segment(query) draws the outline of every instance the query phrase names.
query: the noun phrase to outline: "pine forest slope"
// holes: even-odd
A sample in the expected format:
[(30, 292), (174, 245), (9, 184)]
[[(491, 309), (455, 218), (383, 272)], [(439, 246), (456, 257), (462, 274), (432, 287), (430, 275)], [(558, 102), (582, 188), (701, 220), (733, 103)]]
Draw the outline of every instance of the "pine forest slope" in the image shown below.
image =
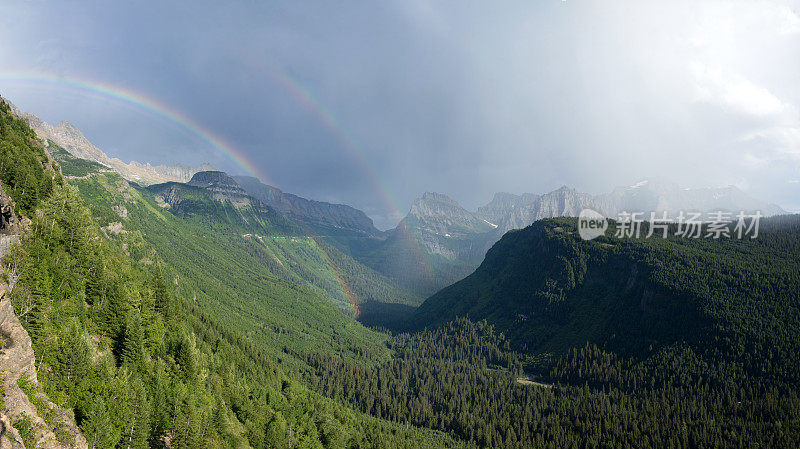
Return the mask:
[(308, 360), (314, 368), (310, 383), (325, 394), (380, 417), (452, 432), (459, 437), (485, 447), (795, 447), (800, 439), (800, 338), (800, 216), (785, 216), (763, 220), (757, 240), (669, 239), (616, 240), (608, 237), (586, 242), (577, 236), (575, 219), (543, 219), (522, 230), (507, 233), (489, 252), (484, 262), (472, 275), (432, 296), (413, 314), (417, 331), (395, 336), (388, 343), (395, 353), (389, 362), (371, 368), (320, 356)]
[[(114, 225), (99, 227), (79, 195), (49, 159), (25, 123), (0, 102), (0, 144), (4, 163), (0, 168), (3, 186), (31, 221), (19, 244), (3, 260), (6, 280), (14, 280), (10, 297), (31, 339), (39, 369), (39, 381), (50, 399), (72, 411), (91, 447), (160, 447), (187, 448), (210, 447), (439, 447), (460, 445), (441, 433), (391, 424), (353, 411), (315, 393), (283, 374), (271, 345), (253, 343), (253, 333), (229, 328), (218, 308), (200, 309), (183, 288), (173, 286), (170, 264), (163, 262), (155, 248), (141, 237), (145, 234)], [(314, 307), (336, 324), (335, 306), (302, 288), (296, 288), (294, 314), (309, 313), (309, 317), (289, 316), (284, 324), (297, 326), (298, 338), (319, 349), (328, 343), (308, 321), (314, 320)], [(159, 208), (141, 200), (136, 190), (122, 189), (109, 173), (86, 176), (137, 203), (130, 211), (149, 210), (149, 218), (169, 224)], [(353, 321), (340, 321), (344, 328), (326, 332), (341, 332), (340, 344), (375, 339)], [(279, 293), (290, 289), (272, 281)], [(24, 434), (30, 431), (29, 424), (19, 423)], [(32, 195), (29, 186), (38, 186)], [(99, 189), (86, 191), (98, 195)]]
[[(335, 289), (348, 275), (341, 265), (346, 255), (377, 268), (382, 258), (400, 257), (378, 235), (351, 246), (352, 229), (335, 237), (310, 231), (310, 225), (251, 197), (234, 179), (221, 172), (203, 172), (188, 183), (168, 183), (142, 188), (95, 163), (75, 159), (53, 143), (48, 146), (64, 178), (21, 120), (1, 110), (2, 183), (32, 222), (28, 232), (4, 263), (21, 274), (10, 295), (37, 352), (42, 388), (54, 402), (74, 411), (77, 423), (95, 447), (282, 447), (647, 447), (795, 447), (800, 440), (798, 263), (800, 224), (796, 216), (763, 220), (759, 238), (748, 241), (699, 239), (579, 240), (574, 219), (548, 219), (502, 236), (473, 274), (462, 262), (492, 241), (471, 238), (500, 231), (441, 195), (427, 195), (406, 221), (409, 240), (397, 243), (409, 258), (425, 264), (427, 256), (443, 257), (431, 267), (443, 274), (460, 270), (466, 278), (430, 297), (413, 316), (414, 332), (390, 335), (365, 328), (348, 311), (352, 305), (363, 306), (363, 293)], [(388, 301), (397, 294), (374, 287), (394, 277), (367, 276), (375, 272), (355, 264), (372, 298)]]
[[(380, 336), (362, 327), (347, 314), (347, 302), (337, 305), (323, 295), (324, 275), (332, 276), (313, 240), (303, 235), (301, 230), (270, 209), (262, 211), (238, 207), (231, 201), (215, 201), (204, 188), (175, 183), (138, 190), (114, 173), (97, 173), (85, 179), (73, 180), (94, 216), (103, 226), (110, 238), (125, 244), (131, 254), (135, 254), (136, 244), (126, 241), (137, 238), (156, 250), (165, 263), (165, 277), (183, 297), (190, 298), (203, 313), (213, 316), (223, 324), (239, 331), (277, 357), (281, 357), (291, 364), (292, 357), (286, 354), (317, 350), (334, 351), (345, 357), (358, 353), (378, 358), (381, 353)], [(169, 207), (158, 194), (175, 195), (181, 194), (180, 206)], [(334, 278), (329, 280), (332, 289), (339, 287)], [(311, 271), (314, 266), (320, 270), (315, 273)]]
[(458, 316), (489, 320), (524, 352), (559, 354), (588, 342), (606, 347), (626, 356), (647, 356), (678, 344), (688, 345), (709, 363), (729, 364), (738, 375), (770, 375), (776, 380), (799, 384), (800, 318), (800, 216), (784, 216), (762, 220), (758, 239), (689, 239), (680, 237), (627, 239), (605, 237), (585, 242), (576, 235), (576, 219), (551, 219), (539, 221), (525, 229), (509, 233), (491, 249), (482, 265), (472, 275), (429, 298), (415, 313), (416, 326), (437, 325)]

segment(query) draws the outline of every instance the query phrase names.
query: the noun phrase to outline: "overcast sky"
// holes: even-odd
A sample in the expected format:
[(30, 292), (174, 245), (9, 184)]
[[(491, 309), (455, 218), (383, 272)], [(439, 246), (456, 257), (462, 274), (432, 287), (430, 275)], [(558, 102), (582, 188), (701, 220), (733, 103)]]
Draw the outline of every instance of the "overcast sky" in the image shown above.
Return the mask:
[(196, 164), (206, 162), (233, 173), (242, 172), (231, 160), (174, 125), (132, 107), (50, 85), (24, 83), (9, 76), (22, 73), (91, 80), (137, 92), (180, 111), (245, 154), (278, 188), (312, 198), (350, 204), (366, 211), (381, 228), (391, 227), (423, 191), (444, 192), (471, 209), (489, 201), (495, 191), (544, 193), (565, 184), (595, 194), (648, 177), (667, 178), (687, 187), (736, 185), (755, 196), (793, 210), (800, 210), (800, 23), (798, 2), (607, 1), (441, 2), (302, 2), (284, 1), (200, 2), (63, 2), (0, 0), (0, 94), (52, 124), (67, 119), (109, 155), (143, 162)]

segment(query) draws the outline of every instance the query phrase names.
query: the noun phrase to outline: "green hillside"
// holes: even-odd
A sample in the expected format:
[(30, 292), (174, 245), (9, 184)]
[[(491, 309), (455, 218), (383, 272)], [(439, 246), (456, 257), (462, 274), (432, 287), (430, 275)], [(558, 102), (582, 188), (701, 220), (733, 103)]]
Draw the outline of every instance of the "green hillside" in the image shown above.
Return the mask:
[(800, 218), (793, 216), (762, 220), (758, 239), (623, 239), (602, 238), (588, 242), (580, 240), (575, 231), (576, 221), (569, 219), (542, 220), (523, 230), (509, 233), (490, 250), (480, 268), (466, 279), (429, 298), (415, 313), (416, 326), (434, 325), (459, 316), (488, 320), (509, 336), (518, 348), (526, 352), (560, 354), (569, 348), (589, 342), (607, 347), (621, 354), (635, 356), (678, 343), (687, 344), (709, 360), (733, 362), (742, 373), (768, 373), (779, 378), (797, 381), (800, 321)]
[[(232, 244), (241, 246), (268, 265), (271, 272), (280, 278), (315, 289), (339, 305), (344, 310), (357, 309), (359, 304), (369, 302), (418, 304), (418, 298), (394, 286), (389, 279), (359, 263), (330, 244), (331, 238), (319, 237), (314, 230), (306, 228), (304, 223), (291, 220), (268, 206), (244, 194), (221, 194), (184, 184), (170, 183), (147, 187), (145, 197), (152, 196), (158, 205), (198, 228), (212, 232), (220, 239), (229, 239)], [(164, 199), (168, 199), (175, 204), (168, 206)]]
[(414, 314), (415, 332), (396, 336), (388, 343), (395, 352), (390, 361), (371, 368), (321, 357), (308, 361), (315, 368), (312, 384), (322, 392), (377, 416), (448, 431), (482, 446), (525, 447), (792, 447), (800, 440), (800, 357), (800, 288), (800, 218), (793, 216), (762, 221), (758, 240), (662, 239), (621, 241), (608, 238), (587, 242), (577, 237), (575, 219), (548, 219), (508, 234), (494, 246), (477, 272), (428, 299)]
[(424, 238), (416, 217), (408, 216), (396, 229), (392, 230), (384, 241), (360, 241), (360, 246), (351, 243), (350, 250), (357, 260), (389, 278), (398, 286), (424, 297), (428, 296), (470, 274), (480, 262), (482, 254), (477, 250), (473, 256), (464, 258), (449, 258), (439, 254), (431, 253), (425, 246), (424, 241), (436, 240), (436, 244), (456, 253), (464, 253), (473, 246), (480, 247), (487, 244), (490, 239), (488, 234), (480, 234), (472, 240), (463, 240), (451, 239), (441, 236), (427, 234)]
[[(250, 267), (256, 267), (267, 275), (305, 288), (325, 297), (347, 313), (359, 310), (361, 304), (389, 303), (418, 304), (420, 299), (394, 285), (389, 279), (359, 263), (330, 244), (329, 240), (316, 237), (300, 224), (289, 220), (271, 208), (244, 194), (215, 192), (201, 187), (176, 183), (170, 183), (142, 188), (130, 185), (116, 174), (98, 170), (91, 175), (75, 176), (71, 181), (80, 188), (94, 215), (104, 224), (119, 222), (127, 229), (142, 231), (151, 243), (168, 247), (168, 243), (174, 239), (186, 242), (202, 242), (212, 240), (215, 245), (198, 245), (194, 248), (182, 248), (185, 259), (178, 255), (170, 263), (176, 265), (192, 259), (193, 251), (205, 252), (223, 249), (218, 255), (230, 250)], [(73, 157), (55, 154), (65, 168), (65, 173), (82, 172), (87, 162)], [(205, 259), (217, 257), (209, 252), (201, 257)], [(128, 216), (119, 216), (123, 209)], [(173, 203), (168, 205), (165, 198)]]
[[(68, 410), (94, 447), (142, 448), (545, 447), (794, 447), (800, 439), (800, 265), (800, 218), (792, 216), (763, 220), (757, 240), (657, 239), (582, 241), (573, 219), (548, 219), (503, 236), (474, 273), (433, 295), (412, 314), (415, 298), (396, 286), (406, 269), (411, 286), (429, 270), (437, 278), (460, 270), (411, 245), (435, 244), (441, 231), (371, 246), (331, 235), (322, 236), (249, 197), (222, 172), (209, 172), (189, 184), (169, 183), (143, 188), (129, 183), (107, 168), (75, 158), (50, 142), (53, 164), (24, 123), (2, 109), (0, 113), (1, 185), (31, 221), (19, 245), (3, 261), (5, 283), (14, 283), (10, 297), (33, 341), (39, 373), (39, 386), (24, 380), (20, 385), (33, 398), (39, 389)], [(410, 314), (410, 333), (391, 334), (368, 329), (354, 319), (355, 312), (372, 316), (378, 324)], [(385, 277), (355, 259), (370, 253), (393, 265), (398, 278)], [(68, 439), (53, 415), (40, 408), (46, 424), (62, 439)], [(31, 419), (13, 421), (33, 448)], [(444, 253), (478, 248), (438, 247)]]
[[(4, 163), (0, 168), (3, 188), (31, 221), (15, 249), (4, 258), (3, 282), (11, 284), (10, 299), (32, 339), (39, 375), (39, 386), (26, 380), (20, 387), (33, 399), (40, 387), (51, 400), (72, 411), (91, 447), (255, 448), (270, 447), (449, 447), (461, 445), (441, 433), (392, 424), (360, 414), (315, 393), (285, 375), (277, 352), (285, 354), (281, 341), (295, 341), (292, 350), (336, 354), (353, 361), (367, 354), (376, 361), (384, 350), (379, 335), (366, 330), (312, 291), (270, 277), (240, 261), (235, 265), (220, 264), (225, 251), (191, 253), (193, 265), (218, 271), (198, 272), (199, 280), (189, 278), (188, 261), (175, 268), (164, 260), (175, 256), (164, 246), (153, 245), (143, 238), (151, 229), (139, 231), (95, 219), (111, 213), (103, 208), (122, 197), (129, 209), (110, 208), (116, 215), (153, 220), (152, 229), (174, 225), (166, 213), (120, 182), (119, 178), (90, 164), (65, 169), (66, 183), (24, 122), (10, 114), (6, 103), (0, 103), (0, 146)], [(62, 444), (71, 444), (56, 418), (36, 399), (36, 407)], [(25, 417), (13, 423), (28, 446), (35, 447), (35, 424)], [(215, 276), (223, 270), (242, 270), (243, 284), (234, 290)], [(197, 237), (195, 246), (179, 239), (193, 235), (179, 232), (169, 247), (213, 247)], [(271, 306), (272, 319), (262, 319), (255, 296), (262, 302), (285, 301)], [(230, 316), (236, 310), (249, 320), (241, 329)], [(264, 334), (277, 338), (282, 333), (293, 336), (268, 345)], [(83, 192), (68, 185), (72, 182), (82, 184)], [(223, 309), (224, 293), (232, 294)], [(263, 290), (249, 290), (261, 282)], [(9, 404), (1, 402), (0, 413)]]
[[(164, 276), (182, 297), (191, 298), (191, 305), (223, 324), (241, 332), (276, 356), (292, 359), (287, 353), (334, 348), (346, 357), (358, 351), (378, 357), (382, 352), (379, 335), (369, 331), (350, 318), (344, 309), (346, 299), (342, 296), (338, 307), (324, 296), (324, 289), (317, 287), (327, 281), (333, 290), (338, 287), (313, 240), (302, 235), (301, 230), (287, 222), (279, 214), (267, 215), (236, 207), (230, 202), (211, 202), (203, 189), (179, 185), (185, 200), (194, 211), (205, 210), (210, 214), (173, 214), (163, 201), (157, 201), (150, 190), (136, 190), (115, 173), (98, 173), (87, 178), (70, 180), (76, 185), (96, 220), (104, 227), (110, 239), (117, 241), (133, 255), (138, 244), (153, 248), (165, 263)], [(150, 255), (141, 255), (143, 259), (153, 260)], [(109, 223), (120, 223), (116, 229)], [(251, 234), (242, 234), (246, 228)]]

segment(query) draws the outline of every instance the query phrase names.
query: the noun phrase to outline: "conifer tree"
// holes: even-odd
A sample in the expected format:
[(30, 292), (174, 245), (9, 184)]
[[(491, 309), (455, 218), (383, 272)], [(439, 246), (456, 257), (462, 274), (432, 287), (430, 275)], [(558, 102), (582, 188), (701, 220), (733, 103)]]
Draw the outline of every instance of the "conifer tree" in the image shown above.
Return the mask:
[(119, 440), (120, 435), (114, 427), (105, 402), (102, 398), (97, 397), (89, 406), (86, 412), (86, 416), (82, 425), (83, 431), (90, 449), (100, 449), (113, 448)]
[(134, 311), (130, 311), (127, 317), (125, 326), (124, 337), (122, 344), (121, 358), (123, 363), (130, 365), (135, 368), (140, 366), (144, 361), (145, 356), (144, 337), (144, 333), (140, 315)]

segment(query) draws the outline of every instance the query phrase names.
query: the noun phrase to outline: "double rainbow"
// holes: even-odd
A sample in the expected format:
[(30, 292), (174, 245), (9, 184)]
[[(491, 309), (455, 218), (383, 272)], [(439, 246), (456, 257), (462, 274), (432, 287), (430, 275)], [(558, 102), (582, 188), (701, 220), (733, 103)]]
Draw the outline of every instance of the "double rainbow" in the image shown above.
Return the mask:
[[(181, 111), (142, 93), (123, 87), (95, 80), (30, 72), (0, 72), (0, 85), (6, 84), (35, 89), (49, 89), (68, 92), (78, 96), (98, 101), (117, 104), (140, 112), (172, 125), (191, 138), (199, 140), (217, 152), (225, 156), (246, 173), (257, 178), (266, 183), (271, 183), (268, 175), (249, 159), (246, 154), (208, 128), (203, 126)], [(342, 125), (333, 114), (310, 90), (288, 75), (274, 68), (261, 65), (258, 69), (267, 75), (270, 80), (284, 91), (301, 107), (312, 114), (339, 143), (361, 172), (369, 181), (387, 209), (399, 216), (400, 210), (397, 202), (377, 173), (369, 164), (356, 140)], [(342, 288), (344, 296), (356, 307), (355, 299), (326, 253), (323, 257)], [(417, 257), (430, 269), (428, 258), (422, 248), (416, 247)]]

